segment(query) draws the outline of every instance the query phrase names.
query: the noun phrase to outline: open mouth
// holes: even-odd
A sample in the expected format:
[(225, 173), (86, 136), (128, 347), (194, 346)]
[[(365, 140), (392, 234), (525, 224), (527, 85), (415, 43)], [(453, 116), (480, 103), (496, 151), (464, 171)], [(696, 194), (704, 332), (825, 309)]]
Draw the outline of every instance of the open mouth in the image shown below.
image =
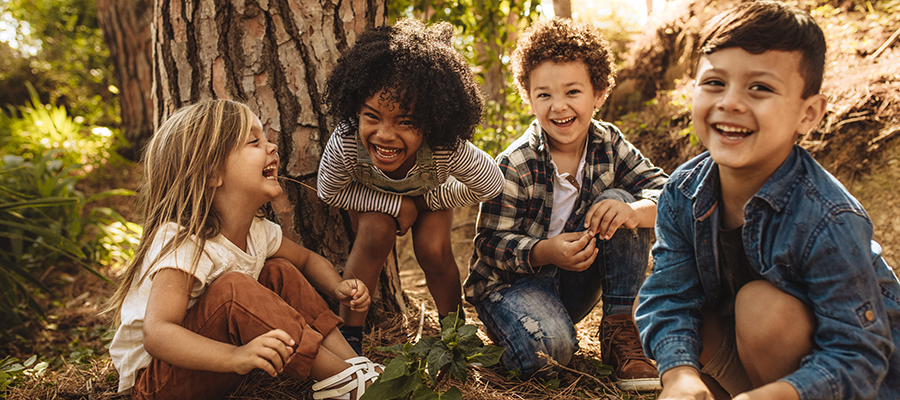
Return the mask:
[(272, 163), (264, 168), (262, 172), (262, 174), (266, 179), (275, 180), (277, 179), (277, 163)]
[(555, 125), (561, 127), (565, 127), (572, 124), (575, 119), (575, 117), (568, 117), (570, 118), (558, 119), (551, 119), (551, 122)]
[(752, 134), (754, 131), (744, 128), (740, 127), (721, 124), (714, 124), (713, 127), (718, 133), (724, 136), (729, 139), (736, 140), (743, 139)]
[(390, 149), (374, 145), (377, 154), (381, 157), (387, 159), (392, 159), (398, 156), (401, 151), (400, 149)]

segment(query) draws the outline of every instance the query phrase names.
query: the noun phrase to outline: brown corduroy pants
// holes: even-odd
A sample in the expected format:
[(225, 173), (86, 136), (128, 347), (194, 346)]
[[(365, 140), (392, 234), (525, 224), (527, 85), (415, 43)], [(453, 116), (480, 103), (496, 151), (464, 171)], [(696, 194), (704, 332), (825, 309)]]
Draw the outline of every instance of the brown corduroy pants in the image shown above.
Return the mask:
[[(306, 279), (291, 263), (283, 259), (273, 259), (266, 262), (257, 281), (245, 274), (236, 272), (227, 273), (214, 281), (193, 307), (189, 309), (182, 324), (185, 328), (211, 339), (240, 346), (273, 329), (281, 329), (290, 335), (297, 344), (290, 362), (284, 366), (284, 374), (302, 380), (308, 379), (312, 362), (318, 353), (323, 336), (342, 324), (342, 320), (329, 309), (327, 304)], [(235, 390), (244, 377), (234, 373), (220, 373), (179, 368), (154, 358), (149, 366), (139, 371), (132, 395), (133, 399), (220, 399)]]

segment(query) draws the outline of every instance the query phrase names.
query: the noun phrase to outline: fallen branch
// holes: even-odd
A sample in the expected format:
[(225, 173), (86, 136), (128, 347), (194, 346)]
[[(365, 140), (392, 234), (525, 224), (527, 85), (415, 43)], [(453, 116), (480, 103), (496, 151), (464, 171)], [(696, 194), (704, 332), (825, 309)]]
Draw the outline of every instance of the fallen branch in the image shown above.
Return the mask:
[(870, 57), (873, 60), (879, 56), (883, 52), (900, 36), (900, 28), (898, 28), (889, 38), (886, 42), (879, 47)]

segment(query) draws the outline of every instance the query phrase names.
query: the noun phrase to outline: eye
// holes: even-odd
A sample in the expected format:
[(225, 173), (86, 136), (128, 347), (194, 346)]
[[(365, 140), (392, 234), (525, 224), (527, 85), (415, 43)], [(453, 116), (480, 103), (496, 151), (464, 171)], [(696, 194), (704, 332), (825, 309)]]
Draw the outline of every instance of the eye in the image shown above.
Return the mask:
[(248, 144), (255, 144), (259, 142), (261, 140), (257, 137), (252, 137), (248, 142)]
[(710, 86), (723, 87), (726, 85), (721, 80), (713, 78), (709, 79), (708, 79), (701, 82), (701, 85), (706, 86)]
[(549, 94), (545, 93), (539, 93), (535, 96), (538, 98), (548, 98), (550, 97)]
[(755, 84), (750, 87), (750, 90), (755, 91), (774, 92), (774, 90), (768, 86), (767, 86), (763, 84)]
[(581, 90), (577, 89), (572, 89), (567, 92), (567, 95), (575, 95), (581, 93)]
[(411, 120), (403, 120), (398, 123), (402, 126), (407, 126), (411, 127), (414, 126), (413, 121)]

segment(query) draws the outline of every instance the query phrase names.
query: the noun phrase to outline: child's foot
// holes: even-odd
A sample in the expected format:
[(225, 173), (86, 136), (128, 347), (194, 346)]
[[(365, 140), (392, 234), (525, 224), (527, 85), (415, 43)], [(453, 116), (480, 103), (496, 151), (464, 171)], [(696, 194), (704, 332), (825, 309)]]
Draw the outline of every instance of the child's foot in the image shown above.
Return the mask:
[(350, 366), (343, 371), (330, 377), (317, 382), (312, 386), (313, 392), (313, 399), (350, 400), (357, 399), (363, 395), (368, 387), (373, 384), (384, 370), (384, 365), (373, 362), (365, 357), (358, 357), (345, 360)]
[(631, 390), (640, 391), (661, 390), (657, 369), (644, 354), (639, 340), (636, 327), (630, 314), (604, 316), (601, 321), (599, 332), (601, 344), (601, 351), (602, 363), (613, 366), (616, 387), (625, 391)]
[(359, 355), (363, 355), (362, 347), (363, 337), (364, 335), (362, 326), (344, 326), (339, 329), (342, 335), (353, 350)]

